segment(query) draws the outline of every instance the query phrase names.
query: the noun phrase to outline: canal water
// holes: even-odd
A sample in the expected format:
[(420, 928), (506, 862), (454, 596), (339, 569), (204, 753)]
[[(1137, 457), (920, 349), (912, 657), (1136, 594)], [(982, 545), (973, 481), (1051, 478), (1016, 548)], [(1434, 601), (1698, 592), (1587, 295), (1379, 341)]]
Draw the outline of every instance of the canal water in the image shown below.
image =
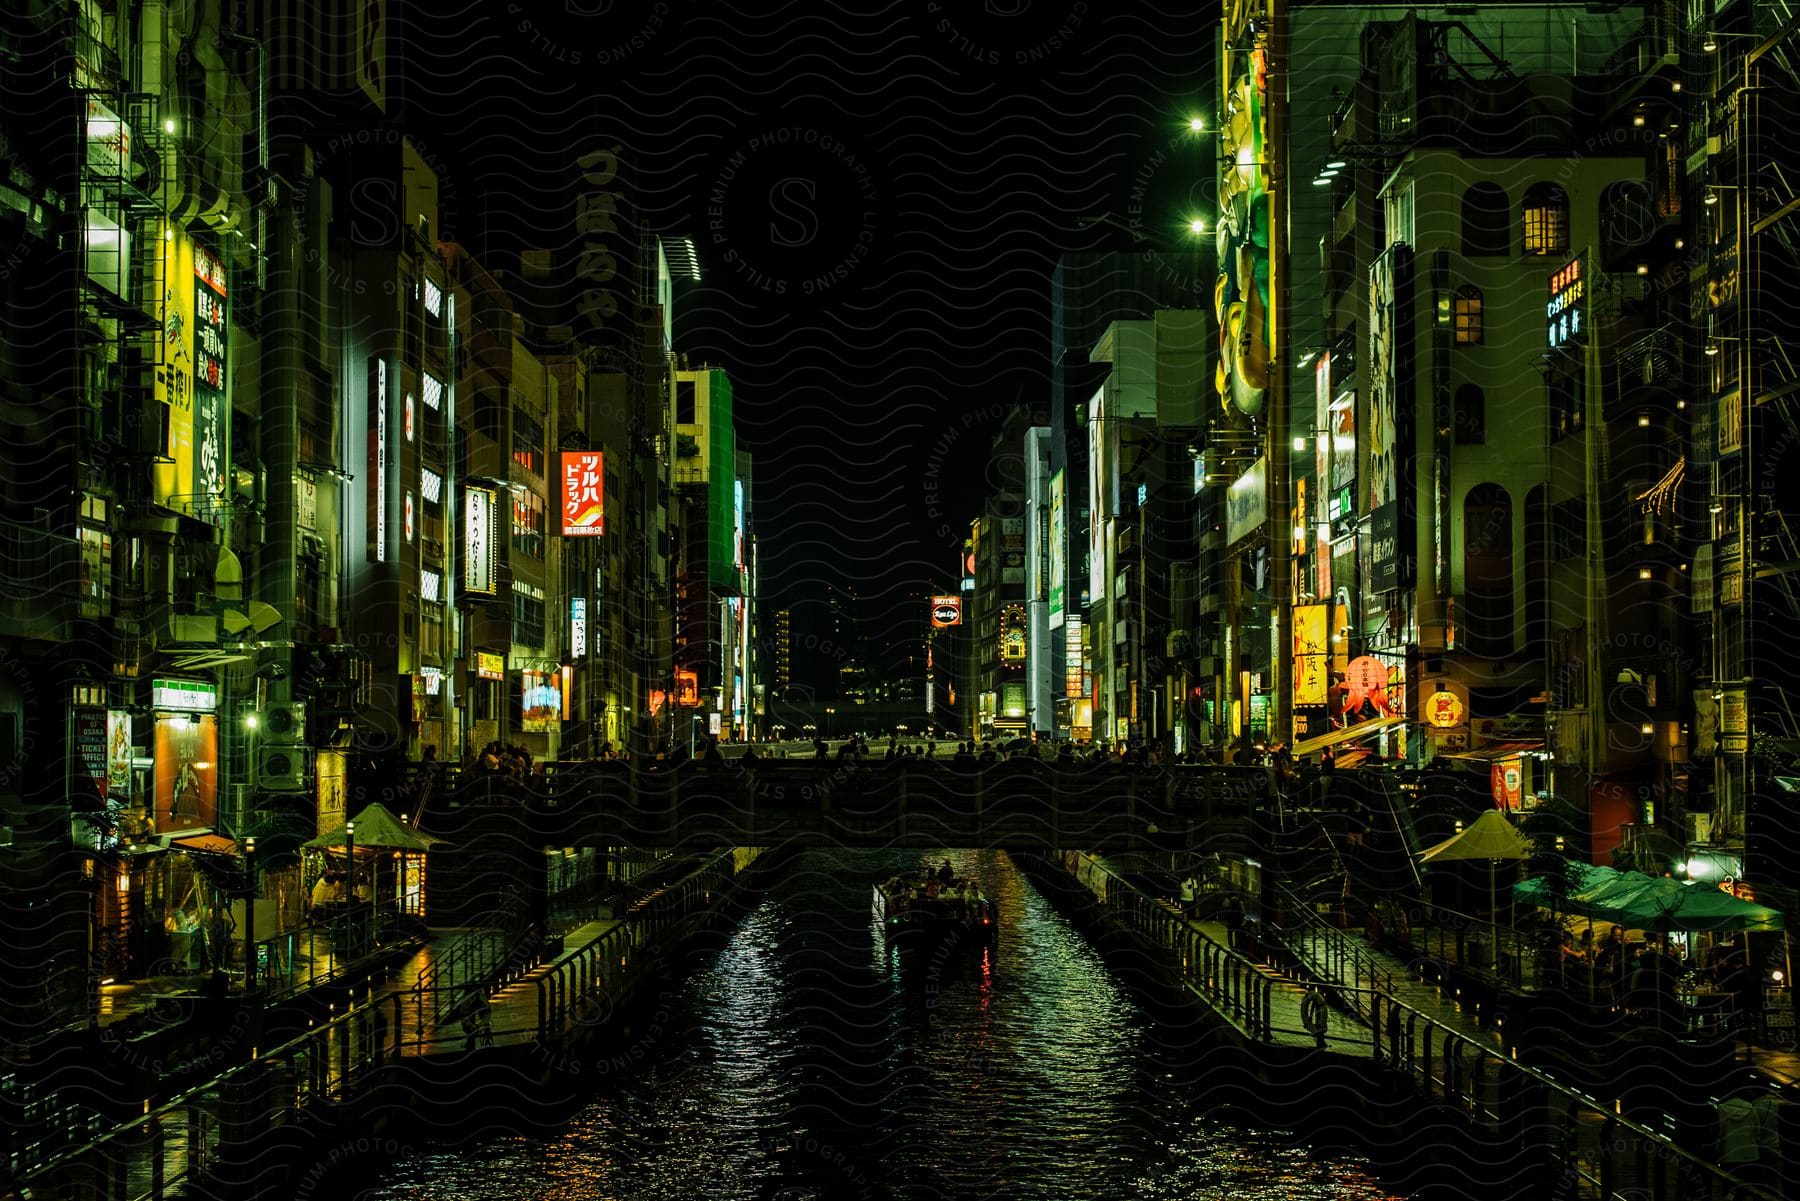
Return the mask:
[(1115, 972), (999, 852), (943, 852), (964, 873), (973, 872), (998, 904), (1003, 929), (997, 950), (905, 961), (888, 950), (871, 910), (873, 882), (921, 866), (917, 853), (802, 852), (765, 898), (683, 984), (666, 1026), (635, 1076), (600, 1088), (563, 1126), (490, 1134), (474, 1143), (382, 1164), (351, 1193), (368, 1201), (550, 1201), (562, 1198), (741, 1198), (751, 1201), (872, 1198), (1097, 1198), (1160, 1201), (1388, 1198), (1366, 1161), (1245, 1120), (1221, 1121), (1206, 1072), (1141, 1011)]

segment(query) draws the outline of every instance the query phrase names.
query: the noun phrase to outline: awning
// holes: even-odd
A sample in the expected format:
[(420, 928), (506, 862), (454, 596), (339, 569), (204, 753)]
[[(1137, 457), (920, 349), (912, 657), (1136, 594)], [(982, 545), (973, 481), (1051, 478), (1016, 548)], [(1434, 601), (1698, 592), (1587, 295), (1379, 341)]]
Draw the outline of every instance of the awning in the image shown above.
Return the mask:
[(1371, 720), (1344, 729), (1334, 730), (1322, 735), (1296, 743), (1292, 748), (1293, 757), (1298, 758), (1317, 753), (1329, 747), (1333, 747), (1371, 735), (1392, 727), (1404, 724), (1407, 719), (1403, 716), (1389, 716)]
[(172, 850), (181, 850), (237, 856), (240, 852), (237, 841), (207, 830), (164, 835), (165, 845)]
[(1489, 763), (1495, 763), (1543, 751), (1545, 746), (1543, 740), (1517, 740), (1496, 743), (1476, 750), (1454, 753), (1442, 756), (1449, 759)]

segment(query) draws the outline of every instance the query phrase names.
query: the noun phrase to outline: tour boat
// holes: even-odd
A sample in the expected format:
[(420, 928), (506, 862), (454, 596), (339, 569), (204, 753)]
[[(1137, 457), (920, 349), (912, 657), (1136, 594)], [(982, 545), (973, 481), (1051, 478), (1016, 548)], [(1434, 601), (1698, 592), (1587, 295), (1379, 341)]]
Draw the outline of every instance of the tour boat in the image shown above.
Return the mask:
[[(980, 893), (979, 883), (958, 878), (943, 886), (936, 876), (913, 878), (895, 876), (876, 885), (874, 891), (874, 909), (889, 940), (901, 945), (931, 943), (953, 939), (960, 944), (979, 945), (994, 943), (998, 932), (997, 909), (992, 899)], [(966, 894), (972, 887), (977, 894), (972, 898)]]

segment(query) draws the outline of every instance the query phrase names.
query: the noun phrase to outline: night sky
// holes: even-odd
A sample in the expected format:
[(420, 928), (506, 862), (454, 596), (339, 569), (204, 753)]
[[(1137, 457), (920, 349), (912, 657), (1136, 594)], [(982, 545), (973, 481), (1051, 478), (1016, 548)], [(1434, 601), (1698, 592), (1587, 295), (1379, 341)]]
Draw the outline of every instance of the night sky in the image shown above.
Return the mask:
[(420, 4), (390, 27), (404, 39), (405, 124), (444, 175), (444, 233), (487, 254), (558, 239), (531, 232), (575, 152), (598, 143), (620, 144), (641, 218), (652, 232), (694, 237), (703, 279), (677, 293), (676, 346), (691, 362), (722, 365), (733, 379), (739, 446), (755, 454), (753, 489), (764, 609), (814, 596), (825, 582), (863, 594), (877, 629), (923, 623), (912, 595), (953, 585), (957, 550), (980, 500), (993, 434), (1014, 404), (1048, 405), (1049, 274), (1061, 252), (1172, 242), (1198, 204), (1212, 143), (1187, 133), (1187, 117), (1211, 112), (1217, 8), (1059, 0), (908, 0), (863, 12), (825, 12), (801, 2), (753, 13), (648, 0), (548, 0), (531, 3)]

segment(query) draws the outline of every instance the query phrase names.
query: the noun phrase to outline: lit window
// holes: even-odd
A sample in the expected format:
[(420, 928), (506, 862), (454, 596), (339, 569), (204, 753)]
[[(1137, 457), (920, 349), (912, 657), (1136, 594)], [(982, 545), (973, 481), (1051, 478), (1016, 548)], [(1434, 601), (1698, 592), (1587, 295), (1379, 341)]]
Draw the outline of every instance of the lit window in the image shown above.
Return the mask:
[(1555, 184), (1539, 183), (1527, 190), (1523, 203), (1524, 233), (1523, 249), (1525, 254), (1558, 254), (1567, 252), (1569, 235), (1569, 207), (1566, 193)]
[(428, 373), (422, 373), (421, 380), (421, 389), (426, 406), (434, 411), (440, 410), (441, 404), (443, 384)]
[(1453, 301), (1454, 340), (1457, 345), (1480, 345), (1483, 341), (1483, 296), (1479, 289), (1468, 284), (1457, 289)]
[(428, 468), (421, 468), (421, 494), (425, 502), (434, 505), (441, 503), (442, 483), (442, 477)]
[(426, 278), (423, 285), (424, 299), (424, 306), (428, 314), (435, 318), (441, 316), (442, 306), (442, 292), (438, 285)]
[(420, 580), (421, 599), (428, 603), (441, 603), (442, 597), (442, 573), (430, 570), (422, 570)]

